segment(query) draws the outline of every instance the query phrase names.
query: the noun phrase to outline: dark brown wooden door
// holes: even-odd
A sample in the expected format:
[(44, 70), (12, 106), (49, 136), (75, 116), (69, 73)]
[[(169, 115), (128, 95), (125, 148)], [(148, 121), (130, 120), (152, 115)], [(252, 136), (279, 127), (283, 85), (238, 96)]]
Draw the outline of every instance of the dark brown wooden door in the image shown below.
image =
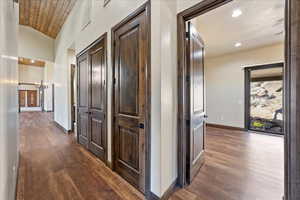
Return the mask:
[(27, 93), (27, 106), (30, 107), (37, 107), (37, 91), (35, 90), (28, 90)]
[(88, 144), (89, 138), (88, 140), (89, 132), (89, 75), (88, 54), (86, 53), (78, 57), (78, 58), (77, 62), (78, 68), (78, 114), (77, 116), (78, 120), (78, 142), (87, 148), (88, 148)]
[(102, 40), (89, 50), (89, 54), (90, 76), (90, 104), (89, 108), (90, 114), (90, 126), (89, 147), (90, 151), (97, 155), (101, 160), (106, 161), (107, 132), (106, 129), (106, 44), (106, 40), (102, 39)]
[(114, 89), (114, 130), (113, 134), (114, 142), (114, 169), (124, 178), (142, 192), (145, 192), (145, 127), (146, 85), (146, 68), (147, 64), (146, 60), (147, 54), (147, 37), (146, 33), (147, 29), (146, 17), (146, 13), (142, 13), (118, 28), (114, 33), (115, 42), (114, 60), (115, 64), (114, 73), (115, 82)]
[(19, 90), (19, 106), (21, 107), (25, 107), (26, 105), (26, 90)]
[(193, 25), (189, 21), (188, 26), (188, 42), (187, 46), (188, 52), (187, 58), (188, 64), (188, 106), (188, 115), (187, 128), (188, 132), (187, 137), (187, 180), (190, 184), (199, 170), (203, 162), (204, 150), (205, 119), (204, 94), (204, 44), (199, 34)]

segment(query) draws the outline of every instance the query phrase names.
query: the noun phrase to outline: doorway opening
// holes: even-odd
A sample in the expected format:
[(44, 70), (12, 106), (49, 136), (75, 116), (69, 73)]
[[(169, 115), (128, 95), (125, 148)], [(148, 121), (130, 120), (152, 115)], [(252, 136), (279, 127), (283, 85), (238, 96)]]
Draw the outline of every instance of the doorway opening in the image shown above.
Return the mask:
[(75, 64), (71, 64), (71, 78), (70, 82), (71, 88), (71, 130), (72, 132), (76, 130), (76, 99), (77, 101), (76, 94), (76, 84), (77, 86), (76, 79), (76, 66)]
[(69, 117), (70, 131), (68, 132), (75, 132), (76, 134), (76, 116), (77, 118), (76, 112), (77, 92), (77, 80), (76, 75), (77, 71), (76, 66), (76, 54), (74, 49), (73, 46), (75, 46), (73, 42), (72, 47), (67, 50), (68, 62), (68, 77), (69, 83), (68, 85), (69, 89), (68, 96), (69, 106), (68, 104), (69, 110)]
[[(284, 176), (284, 138), (247, 132), (252, 119), (252, 125), (258, 119), (245, 114), (252, 109), (246, 109), (244, 105), (251, 105), (251, 98), (248, 103), (245, 94), (251, 90), (251, 80), (267, 85), (274, 81), (282, 81), (276, 84), (277, 90), (272, 87), (263, 101), (267, 104), (277, 103), (271, 110), (264, 123), (273, 123), (270, 129), (265, 124), (264, 131), (280, 134), (284, 134), (284, 119), (285, 111), (283, 102), (286, 61), (285, 54), (285, 0), (256, 1), (206, 0), (193, 7), (184, 11), (178, 15), (178, 71), (179, 75), (178, 86), (179, 110), (178, 145), (178, 166), (179, 174), (178, 183), (182, 186), (188, 186), (195, 195), (205, 199), (208, 198), (206, 191), (211, 191), (209, 197), (215, 199), (280, 199), (285, 195)], [(262, 79), (261, 71), (249, 71), (249, 66), (260, 66), (280, 62), (279, 70), (275, 78), (268, 74), (267, 78)], [(260, 114), (265, 112), (267, 106), (261, 106), (251, 112)], [(245, 87), (245, 71), (249, 72), (249, 84)], [(261, 181), (262, 176), (264, 180), (273, 180), (272, 184), (268, 181)], [(224, 193), (228, 190), (234, 190), (234, 193)], [(243, 187), (246, 185), (251, 186), (251, 189)], [(267, 175), (264, 171), (272, 172)], [(263, 173), (260, 178), (256, 175)], [(222, 177), (222, 181), (217, 177)]]
[(251, 66), (245, 68), (245, 126), (248, 130), (274, 134), (278, 134), (282, 135), (284, 133), (283, 112), (283, 96), (284, 92), (283, 77), (283, 71), (284, 63), (273, 63), (275, 64), (270, 64), (258, 66)]
[(29, 58), (20, 57), (18, 61), (19, 67), (19, 88), (18, 86), (19, 94), (19, 111), (22, 112), (33, 112), (33, 111), (53, 112), (52, 97), (53, 99), (53, 69), (54, 63), (50, 62), (51, 61), (40, 60)]

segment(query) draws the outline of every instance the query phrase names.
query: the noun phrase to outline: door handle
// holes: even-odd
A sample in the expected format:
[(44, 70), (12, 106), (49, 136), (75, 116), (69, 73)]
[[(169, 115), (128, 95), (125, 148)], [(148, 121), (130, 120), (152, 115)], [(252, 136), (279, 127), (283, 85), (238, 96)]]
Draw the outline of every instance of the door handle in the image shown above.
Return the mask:
[(204, 115), (204, 118), (207, 119), (208, 117), (208, 115)]
[(140, 123), (139, 126), (140, 129), (144, 129), (144, 124), (142, 123)]

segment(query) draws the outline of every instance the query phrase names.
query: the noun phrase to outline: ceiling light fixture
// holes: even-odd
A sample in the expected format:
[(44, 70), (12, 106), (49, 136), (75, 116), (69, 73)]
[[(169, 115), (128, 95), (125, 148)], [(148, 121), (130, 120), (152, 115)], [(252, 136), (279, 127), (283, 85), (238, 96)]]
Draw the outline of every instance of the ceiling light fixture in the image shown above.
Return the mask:
[(242, 11), (239, 9), (237, 9), (233, 11), (232, 16), (234, 18), (236, 18), (240, 16), (241, 14), (242, 16)]
[(239, 47), (242, 46), (242, 43), (238, 42), (235, 44), (235, 47)]

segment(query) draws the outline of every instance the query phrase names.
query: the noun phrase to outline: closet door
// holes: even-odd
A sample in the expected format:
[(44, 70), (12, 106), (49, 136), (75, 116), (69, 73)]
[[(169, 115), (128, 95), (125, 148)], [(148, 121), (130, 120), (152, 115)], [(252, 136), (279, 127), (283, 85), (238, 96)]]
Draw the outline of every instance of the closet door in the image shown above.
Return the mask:
[(24, 90), (19, 90), (19, 106), (21, 107), (25, 107), (26, 105), (26, 92), (28, 91)]
[(37, 101), (37, 91), (35, 90), (28, 90), (27, 93), (27, 106), (30, 107), (36, 107), (38, 106)]
[(115, 61), (114, 76), (115, 80), (114, 91), (114, 95), (115, 101), (113, 106), (114, 108), (114, 153), (114, 166), (116, 171), (124, 178), (142, 192), (145, 192), (145, 144), (146, 126), (145, 122), (146, 115), (145, 111), (146, 105), (146, 83), (147, 51), (147, 42), (146, 38), (147, 32), (146, 13), (144, 12), (132, 19), (115, 31), (114, 36), (115, 40), (114, 63)]
[(89, 118), (90, 128), (89, 147), (90, 151), (99, 157), (102, 161), (106, 161), (107, 142), (106, 113), (106, 44), (106, 39), (104, 38), (101, 40), (89, 50), (90, 74), (90, 108), (89, 106), (90, 116)]
[(87, 54), (82, 54), (82, 55), (78, 57), (77, 62), (78, 68), (78, 130), (78, 142), (87, 148), (88, 148), (89, 134), (89, 107), (88, 109), (89, 103), (89, 71), (88, 58)]

